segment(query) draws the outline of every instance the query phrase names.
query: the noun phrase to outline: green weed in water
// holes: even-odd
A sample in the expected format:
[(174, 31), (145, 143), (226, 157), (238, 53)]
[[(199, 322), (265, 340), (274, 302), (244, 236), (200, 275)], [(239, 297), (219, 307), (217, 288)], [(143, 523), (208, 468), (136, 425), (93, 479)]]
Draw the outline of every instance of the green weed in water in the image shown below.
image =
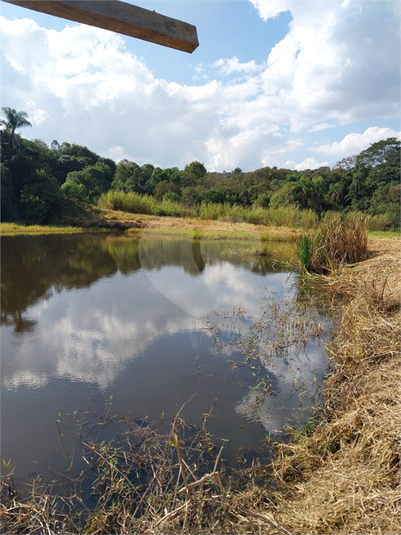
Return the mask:
[(301, 270), (304, 272), (309, 270), (312, 264), (312, 260), (314, 247), (314, 243), (313, 238), (305, 234), (301, 234), (298, 241), (297, 248), (297, 252), (300, 260), (301, 266)]

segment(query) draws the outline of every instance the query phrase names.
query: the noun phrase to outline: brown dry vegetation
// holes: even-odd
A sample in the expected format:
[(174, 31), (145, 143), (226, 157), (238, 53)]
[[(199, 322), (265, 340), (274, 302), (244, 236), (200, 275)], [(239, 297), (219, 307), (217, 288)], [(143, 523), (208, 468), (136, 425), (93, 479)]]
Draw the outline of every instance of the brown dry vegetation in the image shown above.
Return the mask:
[[(325, 383), (325, 405), (321, 421), (309, 437), (301, 437), (298, 442), (279, 446), (279, 456), (275, 464), (275, 475), (281, 486), (280, 492), (275, 494), (275, 503), (265, 507), (280, 525), (291, 533), (315, 534), (328, 533), (351, 534), (395, 534), (400, 532), (400, 507), (399, 437), (401, 400), (400, 391), (400, 305), (401, 285), (400, 262), (400, 239), (369, 239), (369, 247), (372, 257), (350, 268), (345, 268), (337, 278), (325, 281), (326, 288), (335, 294), (341, 292), (350, 299), (343, 307), (331, 349), (332, 371)], [(248, 514), (247, 525), (258, 522)]]
[[(399, 463), (400, 393), (400, 239), (369, 238), (370, 258), (352, 266), (346, 266), (335, 276), (319, 279), (326, 293), (332, 294), (333, 306), (338, 312), (338, 325), (329, 348), (332, 368), (324, 386), (326, 401), (319, 414), (319, 422), (312, 431), (296, 434), (290, 443), (278, 445), (275, 461), (269, 466), (254, 466), (231, 478), (225, 476), (219, 453), (203, 428), (197, 439), (206, 453), (215, 452), (207, 476), (199, 472), (200, 466), (190, 458), (198, 442), (187, 446), (179, 431), (180, 422), (176, 420), (168, 436), (143, 435), (141, 445), (150, 445), (139, 458), (136, 452), (124, 462), (133, 470), (139, 462), (149, 469), (151, 485), (143, 488), (134, 487), (115, 459), (127, 455), (104, 444), (88, 444), (100, 470), (99, 477), (112, 483), (98, 489), (106, 495), (120, 489), (120, 498), (112, 508), (105, 497), (85, 523), (85, 533), (174, 533), (353, 534), (392, 535), (400, 532), (400, 480)], [(70, 532), (80, 533), (78, 519), (67, 506), (63, 515), (57, 517), (52, 498), (32, 487), (32, 494), (24, 501), (9, 494), (1, 509), (3, 533), (57, 533), (63, 526)], [(132, 514), (139, 502), (141, 514)]]

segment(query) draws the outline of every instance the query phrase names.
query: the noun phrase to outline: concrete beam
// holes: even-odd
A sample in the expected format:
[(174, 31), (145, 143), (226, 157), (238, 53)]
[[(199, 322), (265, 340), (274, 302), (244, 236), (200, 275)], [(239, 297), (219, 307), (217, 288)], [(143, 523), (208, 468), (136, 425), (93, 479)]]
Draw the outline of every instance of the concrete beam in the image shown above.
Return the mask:
[(12, 4), (77, 22), (94, 26), (179, 50), (192, 53), (199, 45), (195, 26), (118, 0), (2, 0)]

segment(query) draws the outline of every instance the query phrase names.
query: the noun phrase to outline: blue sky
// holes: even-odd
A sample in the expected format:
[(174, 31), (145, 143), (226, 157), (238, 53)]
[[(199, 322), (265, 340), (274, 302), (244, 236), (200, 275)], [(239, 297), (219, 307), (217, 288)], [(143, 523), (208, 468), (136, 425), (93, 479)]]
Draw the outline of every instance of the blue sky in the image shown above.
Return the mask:
[(32, 139), (39, 138), (49, 144), (54, 139), (82, 144), (104, 156), (167, 167), (182, 167), (194, 160), (202, 161), (208, 170), (228, 171), (238, 167), (247, 172), (268, 165), (293, 169), (316, 168), (322, 165), (333, 165), (343, 157), (359, 153), (375, 141), (400, 134), (400, 3), (392, 0), (206, 0), (154, 1), (147, 0), (130, 3), (194, 24), (197, 28), (200, 46), (189, 54), (38, 13), (1, 2), (1, 105), (27, 111), (34, 127), (24, 130), (23, 135)]

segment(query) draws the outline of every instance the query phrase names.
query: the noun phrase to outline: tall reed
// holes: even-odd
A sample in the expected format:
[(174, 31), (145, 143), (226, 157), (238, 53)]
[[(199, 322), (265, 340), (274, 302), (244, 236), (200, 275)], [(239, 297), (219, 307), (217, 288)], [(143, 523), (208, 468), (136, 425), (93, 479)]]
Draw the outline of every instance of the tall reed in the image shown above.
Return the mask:
[(122, 211), (131, 213), (164, 216), (187, 217), (198, 217), (205, 220), (232, 219), (236, 221), (241, 220), (252, 224), (270, 226), (281, 226), (310, 229), (317, 226), (317, 215), (311, 210), (302, 210), (295, 206), (266, 209), (259, 206), (246, 207), (227, 203), (211, 203), (203, 202), (198, 206), (189, 207), (177, 202), (166, 200), (158, 201), (153, 197), (132, 192), (127, 193), (112, 190), (101, 196), (98, 202), (99, 207)]
[(164, 216), (185, 217), (190, 217), (196, 215), (195, 210), (184, 206), (176, 202), (167, 200), (159, 201), (152, 196), (144, 195), (140, 195), (134, 192), (123, 192), (111, 190), (101, 196), (98, 202), (99, 207), (122, 211), (137, 214), (144, 214)]
[(299, 237), (297, 250), (302, 270), (320, 273), (334, 272), (342, 265), (346, 263), (353, 263), (361, 260), (366, 257), (367, 247), (367, 218), (363, 214), (354, 212), (349, 217), (343, 217), (337, 212), (327, 212), (323, 218), (316, 232), (303, 234)]

